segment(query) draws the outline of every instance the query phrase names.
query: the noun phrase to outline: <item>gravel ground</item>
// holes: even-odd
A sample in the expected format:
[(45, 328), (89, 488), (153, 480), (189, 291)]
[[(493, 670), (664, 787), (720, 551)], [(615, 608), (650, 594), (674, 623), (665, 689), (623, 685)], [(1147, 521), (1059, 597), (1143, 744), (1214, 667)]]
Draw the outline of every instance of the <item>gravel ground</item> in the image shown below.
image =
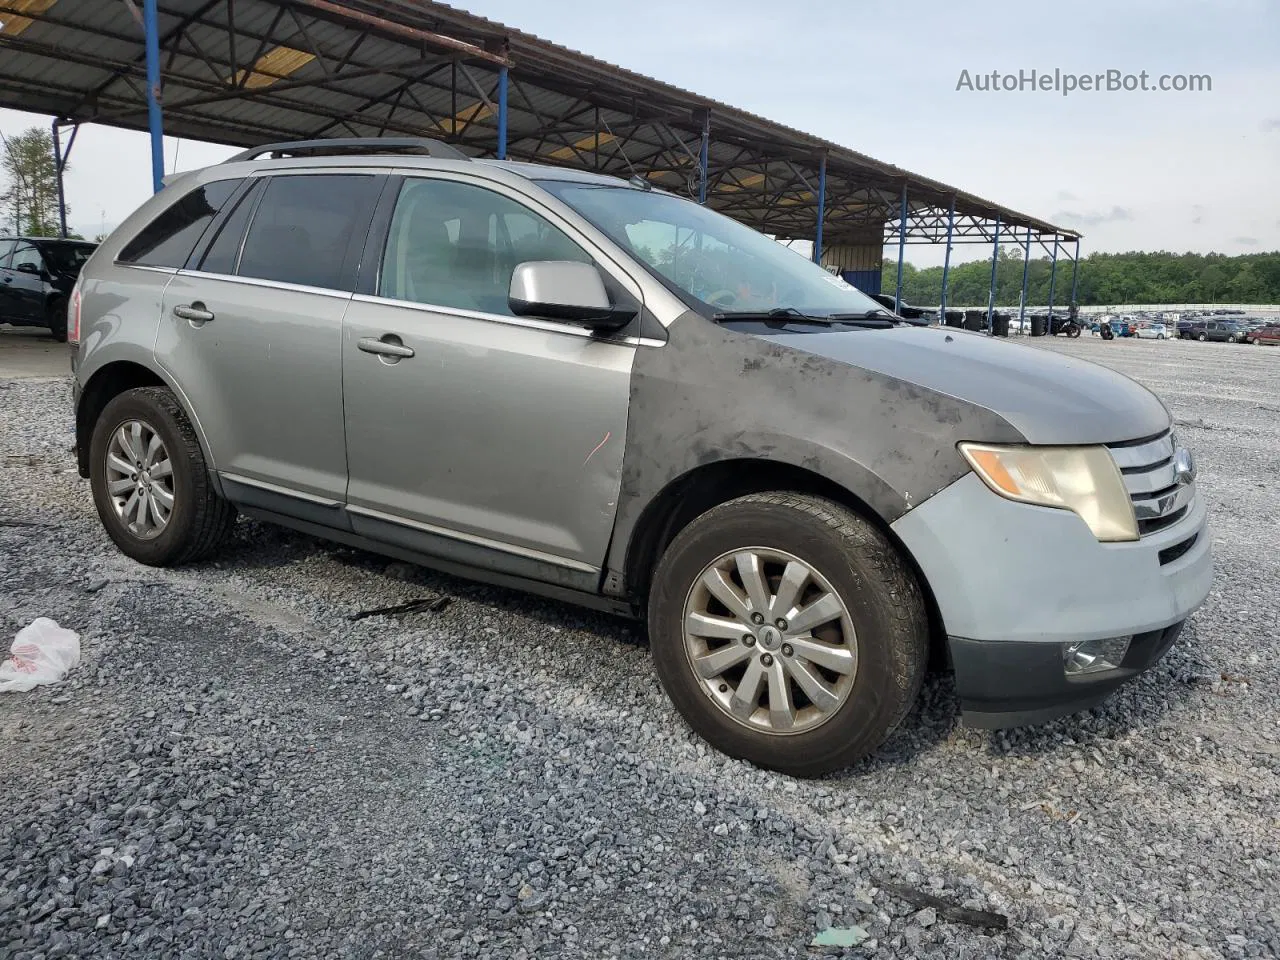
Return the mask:
[[(989, 734), (959, 727), (950, 680), (931, 678), (918, 708), (877, 756), (839, 777), (802, 783), (723, 758), (691, 735), (660, 692), (637, 626), (517, 593), (486, 588), (245, 521), (216, 563), (155, 572), (124, 560), (103, 534), (71, 458), (66, 380), (0, 380), (0, 518), (39, 526), (0, 525), (0, 639), (44, 614), (83, 634), (84, 663), (65, 684), (0, 697), (0, 958), (113, 957), (803, 957), (817, 929), (858, 924), (870, 935), (849, 957), (1260, 957), (1280, 954), (1280, 670), (1275, 652), (1280, 636), (1280, 350), (1211, 344), (1077, 340), (1039, 345), (1099, 360), (1148, 383), (1166, 400), (1200, 461), (1202, 494), (1210, 500), (1218, 571), (1213, 593), (1164, 662), (1097, 710), (1036, 728)], [(978, 928), (903, 901), (891, 884), (1009, 917), (1007, 932)], [(440, 593), (455, 599), (441, 612), (348, 621), (351, 612)]]

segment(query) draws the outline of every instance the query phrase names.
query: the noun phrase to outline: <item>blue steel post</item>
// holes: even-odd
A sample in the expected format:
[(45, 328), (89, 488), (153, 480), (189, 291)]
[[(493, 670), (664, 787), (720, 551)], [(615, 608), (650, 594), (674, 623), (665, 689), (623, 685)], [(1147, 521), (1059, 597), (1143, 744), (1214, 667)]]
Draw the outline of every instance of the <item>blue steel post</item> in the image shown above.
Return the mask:
[(497, 159), (505, 160), (507, 155), (508, 117), (508, 66), (500, 66), (498, 81), (498, 130)]
[(1077, 304), (1077, 297), (1079, 270), (1080, 248), (1080, 239), (1078, 236), (1075, 245), (1075, 250), (1073, 264), (1073, 274), (1071, 296), (1071, 304)]
[(817, 219), (813, 255), (813, 261), (821, 266), (823, 249), (823, 229), (825, 217), (825, 201), (827, 170), (827, 157), (824, 152), (820, 160), (817, 205)]
[(955, 201), (954, 194), (949, 205), (946, 245), (942, 283), (940, 314), (940, 322), (946, 326), (947, 294), (954, 225)]
[(1053, 330), (1053, 314), (1056, 280), (1056, 267), (1059, 250), (1059, 239), (1055, 234), (1051, 267), (1051, 271), (1048, 304), (1048, 321), (1049, 327), (1046, 331), (1046, 334), (1052, 334)]
[(710, 126), (710, 110), (708, 109), (704, 112), (703, 119), (699, 158), (699, 204), (706, 204), (708, 184), (709, 154)]
[(147, 88), (148, 121), (151, 144), (153, 183), (154, 191), (158, 192), (163, 188), (164, 166), (163, 133), (163, 120), (160, 99), (160, 63), (157, 0), (144, 0), (144, 21)]
[(995, 219), (992, 263), (986, 324), (986, 328), (989, 333), (993, 331), (993, 318), (997, 279), (997, 268), (999, 256), (1000, 231), (1001, 223), (998, 213)]
[(900, 213), (900, 232), (898, 248), (898, 258), (895, 297), (895, 312), (900, 312), (902, 300), (903, 267), (905, 252), (905, 239), (907, 231), (908, 205), (907, 186), (904, 182), (901, 196)]
[(1028, 226), (1024, 248), (1024, 266), (1019, 317), (1019, 332), (1025, 334), (1026, 304), (1028, 289), (1030, 252), (1032, 233), (1032, 228)]

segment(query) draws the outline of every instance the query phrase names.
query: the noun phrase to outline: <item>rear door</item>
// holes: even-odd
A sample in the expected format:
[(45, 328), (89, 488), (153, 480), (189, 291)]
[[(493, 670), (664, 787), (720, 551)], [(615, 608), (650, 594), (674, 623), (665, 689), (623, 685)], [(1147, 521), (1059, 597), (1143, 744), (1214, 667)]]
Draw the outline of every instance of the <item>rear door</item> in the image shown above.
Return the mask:
[(232, 498), (284, 512), (332, 521), (345, 494), (347, 477), (342, 395), (342, 320), (354, 288), (358, 260), (383, 176), (345, 171), (338, 173), (300, 171), (261, 177), (219, 224), (214, 235), (168, 285), (155, 355), (181, 386), (200, 419), (215, 464)]
[(13, 304), (12, 294), (10, 289), (12, 281), (7, 269), (10, 255), (14, 246), (14, 241), (7, 239), (0, 239), (0, 322), (6, 320), (10, 314)]
[[(364, 257), (377, 273), (365, 275), (344, 324), (343, 371), (350, 485), (348, 510), (355, 530), (431, 554), (528, 577), (595, 590), (611, 530), (618, 496), (635, 340), (594, 336), (579, 325), (513, 316), (506, 297), (515, 265), (536, 259), (595, 262), (616, 301), (640, 309), (640, 287), (555, 213), (500, 185), (444, 173), (405, 179), (396, 196), (387, 197), (371, 245), (386, 235), (386, 243)], [(401, 356), (372, 352), (387, 344), (399, 345)]]

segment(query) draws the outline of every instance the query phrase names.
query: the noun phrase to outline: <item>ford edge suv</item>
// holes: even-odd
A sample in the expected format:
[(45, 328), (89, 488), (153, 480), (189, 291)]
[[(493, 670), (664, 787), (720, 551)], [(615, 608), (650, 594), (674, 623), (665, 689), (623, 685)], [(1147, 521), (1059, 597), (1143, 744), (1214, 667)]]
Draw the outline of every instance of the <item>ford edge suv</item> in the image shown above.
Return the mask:
[(796, 776), (841, 768), (874, 750), (912, 708), (929, 661), (950, 663), (966, 721), (989, 728), (1035, 722), (1088, 707), (1162, 657), (1210, 589), (1210, 539), (1190, 453), (1177, 441), (1165, 405), (1139, 384), (1097, 365), (953, 329), (912, 326), (807, 259), (737, 222), (644, 183), (549, 166), (474, 160), (432, 141), (332, 141), (269, 145), (174, 180), (103, 242), (82, 273), (71, 306), (78, 460), (107, 533), (130, 558), (157, 566), (194, 562), (216, 550), (238, 513), (425, 565), (646, 619), (657, 674), (681, 715), (716, 748)]

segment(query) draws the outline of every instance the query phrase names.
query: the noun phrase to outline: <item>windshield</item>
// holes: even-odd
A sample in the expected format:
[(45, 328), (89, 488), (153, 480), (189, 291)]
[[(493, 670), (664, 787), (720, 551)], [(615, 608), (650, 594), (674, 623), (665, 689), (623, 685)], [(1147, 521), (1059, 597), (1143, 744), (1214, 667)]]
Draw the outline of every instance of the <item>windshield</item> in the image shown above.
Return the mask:
[(669, 194), (632, 188), (559, 181), (542, 181), (542, 186), (565, 202), (636, 257), (694, 309), (708, 317), (785, 310), (816, 317), (886, 312), (885, 308), (838, 277), (763, 234), (700, 205)]
[(95, 249), (93, 244), (42, 244), (41, 249), (47, 268), (54, 273), (77, 274)]

